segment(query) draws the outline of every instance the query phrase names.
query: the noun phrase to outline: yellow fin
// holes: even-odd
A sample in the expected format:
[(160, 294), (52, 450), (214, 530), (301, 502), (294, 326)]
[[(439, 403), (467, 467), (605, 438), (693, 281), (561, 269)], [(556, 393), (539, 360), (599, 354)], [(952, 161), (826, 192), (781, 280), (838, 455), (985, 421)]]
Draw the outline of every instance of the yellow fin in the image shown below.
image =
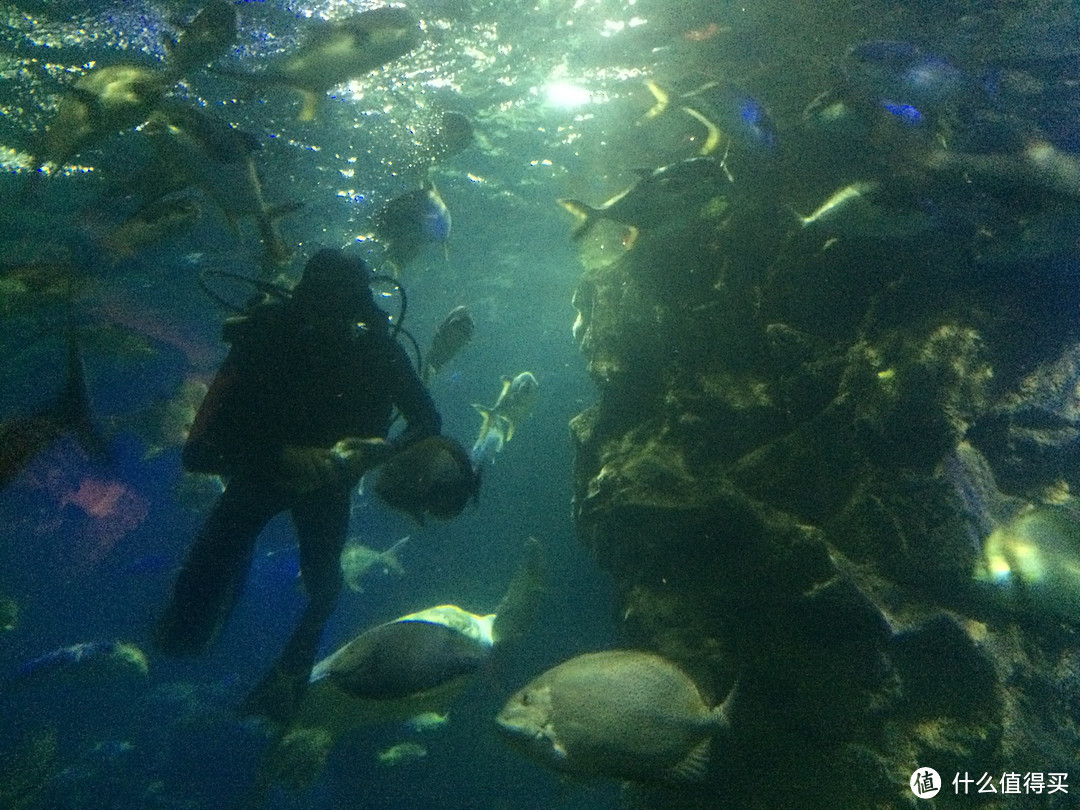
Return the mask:
[(682, 111), (689, 115), (706, 127), (708, 133), (704, 144), (698, 153), (703, 156), (711, 154), (716, 151), (722, 138), (722, 133), (718, 126), (704, 115), (692, 107), (686, 106), (682, 106)]
[(506, 427), (504, 435), (504, 441), (508, 442), (512, 439), (514, 432), (515, 426), (513, 421), (505, 416), (500, 415), (497, 417), (501, 424), (505, 425)]
[(666, 91), (649, 78), (645, 83), (655, 100), (655, 104), (644, 114), (644, 119), (650, 119), (658, 117), (665, 112), (669, 105), (670, 101), (670, 97)]
[(482, 424), (480, 430), (480, 437), (485, 437), (490, 430), (494, 422), (494, 416), (491, 409), (485, 406), (473, 402), (472, 406), (482, 417)]
[(557, 199), (559, 205), (574, 215), (578, 220), (573, 229), (571, 237), (575, 241), (580, 239), (593, 227), (597, 219), (597, 210), (581, 201), (572, 199)]

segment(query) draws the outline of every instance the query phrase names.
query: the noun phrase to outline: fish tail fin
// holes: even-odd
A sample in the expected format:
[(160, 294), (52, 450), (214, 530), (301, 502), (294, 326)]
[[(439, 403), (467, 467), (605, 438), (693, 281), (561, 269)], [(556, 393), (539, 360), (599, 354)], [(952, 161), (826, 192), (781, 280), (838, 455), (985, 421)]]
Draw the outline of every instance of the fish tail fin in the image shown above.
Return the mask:
[(481, 414), (483, 421), (476, 440), (470, 453), (470, 460), (475, 471), (480, 469), (485, 461), (500, 452), (506, 440), (502, 427), (501, 418), (489, 408), (476, 404), (472, 406)]
[(647, 111), (643, 117), (646, 120), (658, 117), (666, 111), (670, 103), (670, 97), (668, 93), (654, 81), (650, 79), (645, 82), (646, 87), (654, 97), (654, 105)]
[[(388, 551), (383, 554), (382, 557), (383, 562), (387, 571), (392, 571), (402, 576), (405, 572), (403, 565), (394, 553)], [(359, 591), (359, 587), (355, 590)]]
[(482, 423), (477, 442), (484, 440), (491, 431), (495, 423), (496, 416), (490, 408), (475, 403), (471, 406), (482, 416)]
[(545, 587), (547, 566), (543, 546), (536, 538), (530, 537), (526, 542), (524, 556), (496, 610), (492, 631), (493, 641), (499, 645), (520, 640), (536, 621)]
[(682, 106), (681, 110), (699, 122), (706, 128), (707, 134), (706, 139), (699, 151), (700, 156), (706, 156), (715, 152), (720, 144), (723, 137), (722, 131), (716, 124), (699, 111), (689, 106)]
[(107, 457), (105, 442), (94, 423), (86, 384), (85, 371), (78, 339), (74, 327), (68, 325), (68, 354), (65, 386), (57, 406), (57, 412), (61, 422), (75, 433), (80, 443), (88, 453), (102, 460)]
[(498, 418), (500, 425), (506, 426), (504, 432), (503, 430), (504, 440), (507, 442), (511, 440), (514, 434), (515, 426), (514, 421), (508, 417), (500, 415)]
[(575, 241), (581, 240), (592, 228), (598, 219), (598, 210), (578, 200), (564, 198), (557, 201), (559, 205), (576, 216), (579, 220), (572, 232), (571, 238)]

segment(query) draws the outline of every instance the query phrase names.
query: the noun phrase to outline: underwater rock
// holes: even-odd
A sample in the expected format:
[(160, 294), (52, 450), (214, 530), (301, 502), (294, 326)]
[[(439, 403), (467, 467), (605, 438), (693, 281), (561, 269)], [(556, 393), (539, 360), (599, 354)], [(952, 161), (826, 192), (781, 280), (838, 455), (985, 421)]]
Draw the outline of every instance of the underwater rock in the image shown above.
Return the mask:
[(1000, 482), (1014, 491), (1031, 493), (1064, 480), (1072, 487), (1080, 489), (1080, 411), (1080, 398), (1077, 393), (1080, 382), (1080, 347), (1070, 346), (1060, 356), (1037, 367), (996, 403), (973, 427), (970, 438), (993, 462)]
[(600, 396), (570, 423), (575, 448), (573, 513), (580, 538), (615, 582), (622, 634), (629, 645), (659, 652), (707, 687), (741, 682), (730, 737), (699, 786), (657, 786), (633, 790), (629, 805), (640, 810), (704, 810), (723, 805), (834, 808), (838, 798), (820, 774), (845, 769), (844, 804), (902, 809), (911, 802), (908, 780), (915, 767), (932, 761), (941, 773), (988, 769), (1068, 772), (1080, 733), (1046, 720), (1080, 697), (1079, 660), (1068, 649), (1080, 600), (1071, 571), (1080, 543), (1067, 506), (1044, 504), (1072, 487), (1080, 404), (1075, 395), (1079, 354), (1050, 337), (1015, 347), (1017, 324), (1037, 324), (1046, 301), (1005, 281), (967, 278), (959, 254), (895, 253), (864, 243), (820, 247), (802, 233), (769, 249), (748, 210), (735, 198), (725, 222), (701, 220), (661, 235), (647, 233), (612, 261), (588, 261), (573, 301), (578, 314), (573, 332)]

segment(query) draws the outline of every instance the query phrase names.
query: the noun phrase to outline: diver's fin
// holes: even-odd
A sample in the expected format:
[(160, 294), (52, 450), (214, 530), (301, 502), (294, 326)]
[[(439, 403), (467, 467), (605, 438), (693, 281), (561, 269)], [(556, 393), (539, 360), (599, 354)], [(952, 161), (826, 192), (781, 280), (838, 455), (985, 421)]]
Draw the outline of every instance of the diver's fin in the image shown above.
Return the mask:
[(591, 230), (598, 220), (598, 210), (577, 199), (557, 199), (558, 204), (576, 216), (579, 220), (571, 234), (572, 240), (579, 241)]
[(523, 638), (535, 621), (538, 614), (546, 576), (546, 562), (543, 547), (537, 539), (530, 537), (526, 542), (525, 555), (497, 609), (492, 632), (493, 640), (498, 644), (512, 643)]
[(702, 124), (707, 129), (707, 134), (705, 142), (698, 153), (703, 156), (709, 155), (716, 151), (722, 139), (722, 133), (719, 127), (702, 113), (692, 107), (684, 106), (680, 109)]

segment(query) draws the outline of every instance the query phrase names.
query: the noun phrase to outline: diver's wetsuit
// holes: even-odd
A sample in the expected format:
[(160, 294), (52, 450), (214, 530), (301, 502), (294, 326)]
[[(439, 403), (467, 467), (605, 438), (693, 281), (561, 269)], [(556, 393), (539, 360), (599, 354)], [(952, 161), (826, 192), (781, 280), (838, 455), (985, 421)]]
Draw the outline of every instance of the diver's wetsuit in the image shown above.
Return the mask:
[(285, 510), (290, 511), (298, 538), (301, 576), (310, 602), (277, 663), (249, 701), (250, 711), (283, 720), (292, 711), (306, 684), (324, 626), (333, 609), (342, 586), (340, 559), (350, 515), (350, 495), (359, 475), (348, 475), (300, 489), (288, 485), (282, 459), (285, 448), (330, 448), (346, 437), (386, 437), (395, 405), (407, 421), (407, 429), (391, 443), (397, 448), (440, 431), (440, 415), (402, 347), (390, 336), (385, 314), (376, 308), (366, 287), (362, 328), (356, 316), (312, 319), (312, 312), (293, 301), (263, 305), (248, 315), (225, 324), (224, 339), (232, 346), (197, 415), (182, 457), (187, 470), (225, 475), (228, 484), (198, 535), (180, 572), (171, 599), (156, 631), (156, 643), (164, 653), (198, 654), (214, 639), (239, 597), (259, 533), (271, 518)]

